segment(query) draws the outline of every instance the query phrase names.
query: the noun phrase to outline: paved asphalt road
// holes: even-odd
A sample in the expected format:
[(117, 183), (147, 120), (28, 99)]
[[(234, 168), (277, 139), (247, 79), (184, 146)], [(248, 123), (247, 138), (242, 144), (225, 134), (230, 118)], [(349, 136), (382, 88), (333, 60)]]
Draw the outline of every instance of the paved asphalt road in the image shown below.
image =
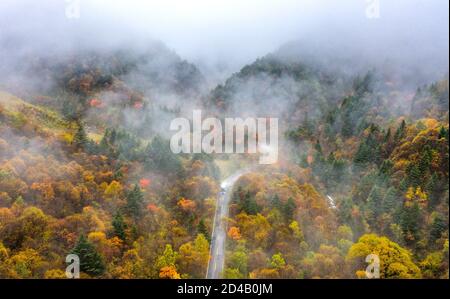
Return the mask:
[(226, 229), (226, 223), (222, 220), (228, 216), (228, 209), (234, 183), (238, 180), (240, 176), (248, 172), (248, 170), (240, 170), (224, 180), (221, 184), (221, 190), (218, 196), (214, 220), (210, 251), (210, 259), (207, 271), (206, 278), (211, 279), (216, 279), (221, 278), (224, 267), (225, 253)]

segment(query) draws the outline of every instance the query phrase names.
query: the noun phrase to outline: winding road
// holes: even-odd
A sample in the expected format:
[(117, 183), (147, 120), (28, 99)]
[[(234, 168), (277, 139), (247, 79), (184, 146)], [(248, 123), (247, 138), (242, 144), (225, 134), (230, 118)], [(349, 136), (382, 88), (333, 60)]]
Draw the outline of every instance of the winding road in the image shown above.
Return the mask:
[(221, 190), (219, 195), (218, 195), (213, 227), (210, 250), (210, 259), (208, 265), (206, 276), (207, 279), (217, 279), (221, 277), (224, 268), (226, 233), (226, 222), (222, 220), (228, 216), (228, 207), (230, 202), (234, 183), (244, 174), (251, 170), (245, 169), (236, 172), (224, 180), (221, 184)]
[[(252, 168), (246, 168), (238, 171), (224, 180), (221, 184), (221, 190), (218, 196), (213, 225), (210, 250), (210, 258), (207, 269), (206, 276), (207, 279), (217, 279), (221, 278), (224, 269), (225, 255), (226, 231), (226, 222), (224, 218), (228, 217), (229, 211), (229, 204), (231, 200), (233, 187), (237, 180), (243, 175), (250, 172)], [(332, 209), (336, 209), (335, 200), (329, 195), (327, 195), (329, 206)]]

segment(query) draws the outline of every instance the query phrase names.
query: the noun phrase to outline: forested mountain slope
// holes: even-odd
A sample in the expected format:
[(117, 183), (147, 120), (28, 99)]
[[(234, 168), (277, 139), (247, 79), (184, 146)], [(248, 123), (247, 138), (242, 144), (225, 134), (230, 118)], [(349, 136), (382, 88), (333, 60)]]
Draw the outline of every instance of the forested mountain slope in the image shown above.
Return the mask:
[[(265, 111), (272, 116), (278, 116), (284, 136), (281, 158), (278, 164), (259, 174), (248, 175), (240, 179), (236, 188), (229, 236), (233, 241), (229, 243), (227, 277), (292, 278), (331, 278), (364, 276), (364, 257), (371, 252), (379, 252), (381, 261), (381, 276), (385, 278), (432, 277), (448, 277), (448, 102), (448, 76), (437, 82), (409, 90), (405, 82), (391, 82), (376, 70), (370, 69), (365, 73), (351, 75), (329, 70), (307, 62), (297, 62), (275, 55), (266, 56), (247, 66), (213, 91), (208, 100), (225, 114), (230, 111), (244, 115), (253, 105), (258, 112)], [(391, 256), (400, 250), (401, 254)]]
[(67, 253), (82, 255), (82, 276), (104, 278), (205, 278), (216, 198), (227, 167), (234, 168), (255, 162), (252, 156), (192, 154), (174, 155), (169, 148), (168, 123), (179, 115), (190, 115), (193, 107), (203, 108), (205, 114), (280, 118), (279, 162), (240, 177), (234, 189), (228, 228), (225, 278), (351, 278), (364, 276), (365, 256), (374, 252), (381, 257), (381, 278), (448, 278), (448, 75), (438, 81), (411, 88), (409, 82), (390, 80), (383, 71), (371, 68), (352, 73), (312, 62), (300, 56), (287, 58), (275, 52), (251, 63), (210, 91), (205, 90), (203, 76), (195, 67), (164, 48), (157, 47), (141, 52), (83, 52), (55, 58), (44, 57), (23, 68), (18, 76), (2, 76), (0, 99), (0, 278), (63, 278)]

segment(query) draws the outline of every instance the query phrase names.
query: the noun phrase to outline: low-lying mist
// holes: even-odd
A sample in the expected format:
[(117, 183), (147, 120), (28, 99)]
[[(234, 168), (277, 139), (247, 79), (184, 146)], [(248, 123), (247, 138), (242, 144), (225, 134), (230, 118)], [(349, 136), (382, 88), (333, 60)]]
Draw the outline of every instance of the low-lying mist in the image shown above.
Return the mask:
[[(394, 109), (400, 114), (409, 109), (409, 103), (403, 103), (413, 96), (418, 87), (441, 79), (448, 74), (448, 8), (447, 1), (350, 1), (346, 2), (316, 1), (247, 1), (243, 4), (236, 1), (170, 1), (163, 3), (154, 1), (143, 3), (139, 1), (22, 1), (3, 1), (0, 5), (0, 87), (32, 101), (35, 94), (48, 95), (56, 99), (66, 97), (67, 90), (79, 98), (84, 107), (78, 109), (91, 122), (113, 127), (118, 125), (138, 131), (151, 126), (151, 131), (166, 135), (170, 120), (177, 116), (190, 117), (193, 109), (208, 107), (211, 114), (234, 117), (274, 116), (283, 118), (282, 123), (301, 123), (306, 118), (313, 121), (326, 115), (330, 103), (335, 103), (351, 91), (354, 79), (369, 72), (374, 72), (376, 92), (391, 96)], [(391, 95), (392, 90), (403, 91), (402, 95)], [(102, 107), (115, 107), (104, 114)], [(317, 86), (329, 86), (325, 90)]]

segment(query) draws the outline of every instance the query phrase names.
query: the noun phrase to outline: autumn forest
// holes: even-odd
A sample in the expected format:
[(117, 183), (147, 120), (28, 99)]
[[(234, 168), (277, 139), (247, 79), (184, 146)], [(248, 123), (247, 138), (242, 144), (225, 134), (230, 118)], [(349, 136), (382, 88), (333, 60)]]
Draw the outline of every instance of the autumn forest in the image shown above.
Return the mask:
[[(37, 49), (14, 33), (0, 35), (0, 221), (0, 278), (66, 278), (67, 256), (74, 253), (80, 258), (80, 278), (159, 279), (206, 278), (219, 239), (213, 234), (219, 221), (224, 228), (223, 268), (218, 275), (223, 278), (366, 278), (367, 256), (374, 253), (379, 256), (379, 278), (449, 278), (449, 205), (449, 110), (448, 51), (440, 57), (448, 63), (438, 68), (414, 59), (414, 68), (405, 68), (403, 60), (380, 60), (347, 52), (347, 48), (311, 50), (302, 42), (285, 43), (254, 57), (217, 80), (203, 65), (185, 58), (163, 42), (147, 39), (137, 47), (130, 44)], [(257, 154), (173, 153), (170, 149), (170, 120), (179, 117), (192, 117), (192, 109), (201, 109), (204, 117), (275, 117), (279, 119), (279, 153), (277, 163), (260, 166)], [(225, 190), (222, 181), (243, 169), (247, 169)], [(217, 202), (222, 197), (230, 199), (228, 205), (221, 207)], [(219, 217), (222, 208), (227, 208), (226, 217)]]

